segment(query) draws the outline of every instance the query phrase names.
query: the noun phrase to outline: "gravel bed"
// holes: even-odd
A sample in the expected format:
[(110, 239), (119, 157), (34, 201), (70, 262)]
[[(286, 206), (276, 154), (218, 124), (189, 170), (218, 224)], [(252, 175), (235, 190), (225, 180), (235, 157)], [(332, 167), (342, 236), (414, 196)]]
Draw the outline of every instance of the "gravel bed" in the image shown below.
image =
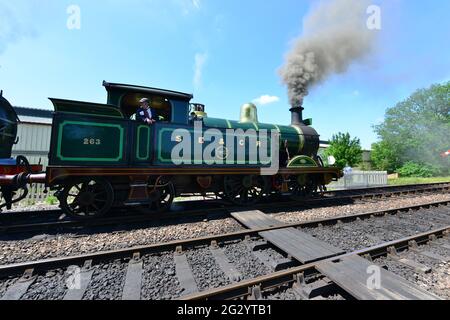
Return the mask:
[(284, 256), (279, 252), (273, 248), (269, 247), (267, 248), (263, 248), (265, 249), (259, 250), (269, 257), (275, 261), (277, 261), (285, 259), (285, 256)]
[[(404, 265), (390, 258), (383, 257), (376, 260), (375, 262), (379, 265), (387, 265), (388, 270), (417, 285), (422, 288), (439, 296), (444, 299), (449, 300), (450, 298), (450, 263), (441, 262), (418, 254), (412, 251), (407, 251), (409, 252), (399, 254), (403, 258), (407, 258), (425, 265), (432, 269), (430, 273), (416, 272), (414, 269)], [(438, 249), (436, 250), (434, 246), (427, 246), (424, 250), (435, 252), (435, 253), (448, 256), (449, 252), (444, 252)]]
[(442, 226), (442, 222), (445, 218), (450, 224), (450, 210), (449, 210), (446, 215), (442, 214), (437, 215), (437, 216), (429, 214), (422, 214), (416, 215), (413, 213), (405, 213), (405, 216), (406, 215), (410, 214), (415, 221), (419, 224), (427, 223), (434, 228), (439, 227), (437, 226)]
[(214, 258), (208, 248), (200, 248), (202, 249), (191, 250), (186, 252), (186, 255), (199, 291), (203, 291), (209, 289), (227, 285), (231, 283), (220, 267), (216, 262)]
[(231, 244), (224, 247), (225, 253), (230, 263), (237, 268), (237, 269), (241, 274), (244, 280), (253, 278), (268, 274), (273, 271), (267, 267), (258, 259), (249, 252), (249, 248), (243, 243), (234, 243), (236, 244)]
[(21, 300), (62, 300), (67, 290), (66, 281), (68, 275), (65, 274), (64, 270), (58, 269), (47, 272), (45, 275), (39, 275), (34, 282), (30, 287), (26, 293), (22, 296)]
[(173, 253), (166, 253), (168, 254), (156, 255), (151, 255), (144, 257), (144, 271), (142, 281), (142, 285), (141, 298), (144, 300), (170, 300), (178, 297), (183, 294), (183, 290), (180, 286), (176, 276), (175, 265), (173, 258)]
[(342, 216), (379, 210), (385, 210), (399, 207), (415, 205), (431, 202), (450, 200), (450, 193), (443, 193), (441, 194), (416, 196), (412, 198), (396, 197), (374, 201), (364, 201), (366, 202), (357, 201), (352, 204), (328, 207), (316, 208), (299, 211), (287, 211), (273, 214), (271, 215), (282, 221), (288, 223), (294, 223), (319, 219), (330, 218), (338, 216)]
[(268, 300), (292, 300), (296, 301), (299, 300), (303, 300), (296, 294), (295, 294), (293, 289), (285, 286), (286, 287), (282, 287), (274, 292), (268, 294), (265, 298)]
[[(382, 217), (378, 217), (366, 220), (334, 225), (329, 227), (313, 228), (305, 228), (301, 230), (306, 232), (319, 239), (333, 245), (338, 244), (339, 248), (349, 252), (373, 246), (385, 242), (431, 230), (431, 229), (444, 226), (444, 223), (431, 222), (427, 217), (431, 214), (426, 211), (421, 212), (414, 212), (402, 213), (394, 216)], [(420, 222), (418, 222), (418, 217), (421, 217)]]
[(205, 222), (187, 223), (178, 225), (162, 226), (108, 233), (109, 232), (100, 233), (89, 235), (72, 235), (42, 236), (24, 240), (0, 241), (0, 264), (6, 264), (37, 260), (65, 256), (69, 256), (130, 247), (144, 245), (194, 238), (211, 235), (216, 235), (224, 233), (229, 233), (245, 229), (238, 222), (231, 218), (217, 220), (213, 220)]
[[(266, 299), (271, 300), (304, 300), (297, 294), (294, 291), (291, 287), (283, 287), (285, 288), (281, 288), (275, 292), (268, 295), (267, 295)], [(325, 297), (319, 296), (315, 298), (311, 299), (314, 300), (330, 300), (335, 301), (340, 300), (345, 300), (345, 298), (338, 294), (334, 295), (332, 295)]]
[(117, 260), (108, 264), (102, 264), (94, 266), (95, 269), (91, 280), (83, 297), (83, 300), (121, 300), (123, 287), (126, 273), (127, 264), (120, 261), (121, 260)]
[[(186, 223), (178, 225), (154, 226), (131, 230), (112, 232), (102, 232), (90, 235), (86, 234), (76, 235), (72, 234), (50, 235), (42, 235), (29, 239), (0, 241), (0, 263), (5, 264), (76, 255), (108, 250), (124, 248), (141, 245), (146, 245), (176, 240), (180, 240), (243, 230), (242, 226), (232, 218), (226, 218), (201, 222)], [(311, 220), (368, 211), (422, 203), (434, 201), (450, 200), (450, 194), (440, 194), (423, 196), (412, 198), (392, 198), (374, 203), (362, 203), (342, 206), (310, 209), (299, 212), (291, 212), (273, 215), (285, 222), (298, 222), (304, 220)]]

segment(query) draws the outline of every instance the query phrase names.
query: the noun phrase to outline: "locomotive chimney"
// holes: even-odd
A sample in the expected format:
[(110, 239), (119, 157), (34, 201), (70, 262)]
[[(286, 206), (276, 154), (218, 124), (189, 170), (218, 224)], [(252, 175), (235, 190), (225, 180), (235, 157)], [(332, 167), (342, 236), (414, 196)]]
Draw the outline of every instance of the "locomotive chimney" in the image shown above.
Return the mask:
[(297, 106), (299, 107), (294, 107), (290, 109), (291, 113), (291, 125), (300, 125), (304, 123), (303, 121), (303, 117), (302, 113), (304, 109), (302, 106)]

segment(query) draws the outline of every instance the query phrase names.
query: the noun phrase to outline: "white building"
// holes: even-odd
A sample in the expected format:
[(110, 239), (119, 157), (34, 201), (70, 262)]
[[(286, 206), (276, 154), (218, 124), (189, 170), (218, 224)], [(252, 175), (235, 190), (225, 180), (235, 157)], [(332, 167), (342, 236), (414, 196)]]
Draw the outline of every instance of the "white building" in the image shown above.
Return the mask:
[(23, 155), (27, 157), (31, 164), (36, 164), (41, 163), (45, 167), (48, 163), (48, 155), (50, 147), (50, 143), (52, 119), (52, 110), (47, 110), (37, 109), (18, 107), (14, 107), (20, 120), (18, 127), (18, 143), (13, 148), (12, 156)]

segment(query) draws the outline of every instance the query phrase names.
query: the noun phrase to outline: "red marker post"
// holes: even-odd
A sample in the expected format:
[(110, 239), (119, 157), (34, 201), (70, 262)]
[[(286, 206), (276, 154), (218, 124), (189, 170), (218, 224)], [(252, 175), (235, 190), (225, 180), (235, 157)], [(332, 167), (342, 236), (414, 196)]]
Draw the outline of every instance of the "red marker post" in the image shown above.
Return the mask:
[(450, 150), (447, 151), (441, 154), (442, 157), (444, 158), (450, 156)]

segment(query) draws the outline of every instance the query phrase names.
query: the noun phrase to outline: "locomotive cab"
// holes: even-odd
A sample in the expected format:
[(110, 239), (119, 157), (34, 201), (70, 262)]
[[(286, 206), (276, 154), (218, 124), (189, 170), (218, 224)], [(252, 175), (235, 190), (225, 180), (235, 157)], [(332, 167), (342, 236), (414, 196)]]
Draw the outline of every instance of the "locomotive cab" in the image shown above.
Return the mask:
[(193, 96), (189, 94), (173, 91), (147, 87), (123, 84), (109, 83), (104, 80), (103, 84), (108, 93), (108, 99), (107, 104), (117, 106), (123, 114), (125, 119), (131, 119), (139, 107), (139, 101), (143, 98), (148, 98), (150, 101), (150, 107), (157, 116), (155, 118), (161, 122), (184, 124), (188, 124), (189, 107), (189, 103)]
[(139, 102), (142, 98), (146, 98), (150, 100), (150, 107), (154, 115), (153, 115), (156, 120), (160, 122), (170, 122), (172, 119), (172, 106), (169, 100), (165, 97), (146, 94), (136, 93), (130, 93), (123, 96), (120, 102), (120, 109), (126, 119), (136, 120), (136, 111), (139, 107)]

